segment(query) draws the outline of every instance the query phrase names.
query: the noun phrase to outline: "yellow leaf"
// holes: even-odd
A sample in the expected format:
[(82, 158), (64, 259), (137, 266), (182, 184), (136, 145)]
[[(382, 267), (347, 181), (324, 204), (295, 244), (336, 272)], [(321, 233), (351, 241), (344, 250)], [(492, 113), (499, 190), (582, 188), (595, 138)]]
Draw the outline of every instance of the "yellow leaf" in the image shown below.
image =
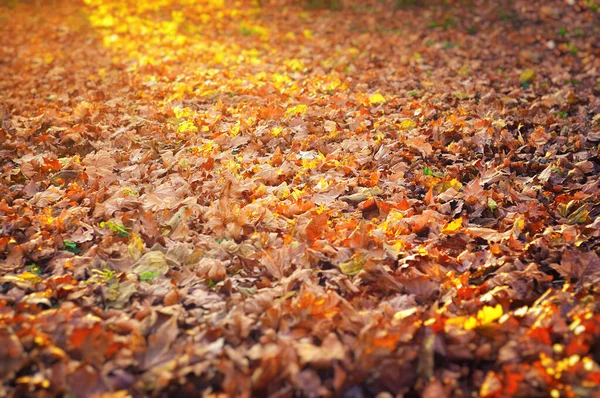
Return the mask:
[(301, 104), (292, 107), (290, 107), (286, 110), (285, 114), (287, 117), (294, 116), (303, 115), (307, 113), (307, 105)]
[(525, 227), (525, 219), (523, 215), (519, 215), (515, 220), (513, 224), (513, 228), (512, 232), (514, 237), (517, 239)]
[(445, 234), (452, 234), (459, 230), (462, 226), (462, 221), (463, 223), (462, 217), (460, 217), (448, 223), (442, 228), (441, 232)]
[(457, 317), (450, 318), (445, 321), (446, 324), (449, 325), (458, 326), (462, 326), (465, 324), (466, 320), (467, 319), (463, 316), (455, 316)]
[(410, 119), (406, 119), (402, 121), (399, 126), (402, 130), (408, 130), (412, 128), (416, 127), (416, 122)]
[(386, 102), (385, 97), (379, 93), (375, 93), (369, 97), (369, 101), (371, 104), (382, 103)]
[(345, 275), (352, 276), (358, 274), (364, 268), (365, 256), (363, 255), (355, 256), (348, 261), (344, 262), (339, 265), (340, 269)]
[(36, 274), (31, 272), (25, 272), (17, 276), (20, 278), (19, 279), (30, 282), (33, 284), (37, 284), (37, 283), (41, 282), (42, 278)]
[(466, 319), (463, 324), (463, 328), (467, 330), (471, 330), (477, 327), (477, 319), (474, 317), (470, 317)]
[(321, 192), (327, 190), (329, 186), (329, 184), (326, 180), (325, 182), (323, 176), (315, 187), (315, 190), (319, 192)]
[(136, 233), (132, 233), (130, 238), (130, 242), (128, 246), (128, 252), (131, 258), (136, 261), (141, 257), (144, 249), (144, 243), (140, 236)]
[(472, 330), (478, 327), (486, 326), (492, 323), (502, 317), (503, 313), (503, 307), (498, 303), (495, 307), (489, 306), (485, 306), (480, 310), (478, 312), (476, 316), (470, 316), (468, 317), (460, 316), (448, 319), (445, 324), (460, 326), (462, 325), (463, 329), (468, 330)]
[(463, 188), (463, 184), (455, 178), (453, 178), (450, 182), (450, 187), (453, 188), (458, 191)]
[(90, 104), (87, 101), (83, 101), (80, 103), (74, 108), (73, 113), (76, 117), (80, 118), (85, 117), (85, 116), (90, 108)]
[(284, 129), (280, 126), (278, 126), (272, 129), (271, 133), (273, 136), (277, 136), (280, 135), (283, 130)]
[(453, 179), (449, 181), (445, 181), (441, 182), (435, 186), (435, 190), (437, 194), (442, 193), (446, 191), (451, 188), (452, 188), (457, 191), (458, 191), (464, 186), (457, 179)]
[(182, 107), (176, 107), (172, 109), (174, 113), (176, 118), (188, 118), (192, 116), (193, 115), (193, 111), (188, 107), (180, 108)]
[(534, 70), (530, 69), (526, 69), (521, 73), (519, 78), (521, 83), (528, 83), (532, 81), (536, 75), (536, 73)]
[(305, 67), (304, 63), (302, 61), (295, 59), (292, 59), (284, 61), (284, 65), (294, 72), (298, 72), (302, 71)]
[(218, 150), (218, 146), (214, 141), (210, 140), (206, 140), (203, 144), (198, 150), (207, 154), (210, 154)]
[(193, 121), (188, 120), (183, 122), (178, 126), (177, 132), (178, 130), (178, 133), (185, 133), (189, 132), (194, 133), (198, 132), (198, 128), (195, 125)]
[(572, 225), (573, 224), (581, 224), (587, 222), (589, 219), (589, 211), (587, 210), (587, 206), (588, 205), (584, 204), (568, 216), (568, 223)]
[(477, 318), (481, 326), (487, 325), (499, 319), (503, 314), (503, 310), (502, 305), (498, 304), (494, 307), (489, 306), (485, 306), (480, 310), (478, 311)]
[(239, 121), (232, 126), (229, 132), (231, 136), (236, 136), (240, 133), (241, 129), (241, 126)]
[[(401, 239), (396, 239), (398, 240), (392, 241), (388, 244), (384, 244), (384, 248), (388, 254), (395, 258), (398, 258), (405, 251), (406, 247), (406, 243), (405, 241)], [(388, 227), (384, 227), (385, 230)]]

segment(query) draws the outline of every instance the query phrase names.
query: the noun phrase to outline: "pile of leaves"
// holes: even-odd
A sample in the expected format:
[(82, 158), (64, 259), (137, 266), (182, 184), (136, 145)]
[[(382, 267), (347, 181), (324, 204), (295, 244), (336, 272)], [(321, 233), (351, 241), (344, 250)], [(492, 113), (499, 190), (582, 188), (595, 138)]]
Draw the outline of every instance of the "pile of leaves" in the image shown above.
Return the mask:
[(9, 3), (0, 10), (0, 396), (163, 396), (386, 397), (400, 395), (597, 397), (600, 380), (600, 196), (600, 17), (597, 0), (469, 2), (393, 8), (376, 0), (343, 5), (343, 9), (305, 9), (287, 1), (251, 2), (214, 0), (59, 0)]

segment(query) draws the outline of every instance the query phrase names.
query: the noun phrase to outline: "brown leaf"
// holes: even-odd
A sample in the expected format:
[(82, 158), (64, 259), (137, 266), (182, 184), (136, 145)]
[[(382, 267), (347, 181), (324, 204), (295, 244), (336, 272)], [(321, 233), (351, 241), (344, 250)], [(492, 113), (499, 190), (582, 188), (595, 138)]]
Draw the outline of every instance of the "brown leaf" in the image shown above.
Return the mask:
[(566, 250), (563, 255), (560, 264), (552, 264), (551, 266), (564, 277), (577, 280), (579, 285), (589, 284), (593, 284), (600, 281), (600, 259), (596, 253), (592, 252), (585, 252), (577, 250)]
[(147, 370), (173, 357), (176, 354), (170, 350), (173, 343), (179, 333), (179, 329), (177, 323), (177, 316), (173, 316), (159, 327), (154, 334), (149, 335), (147, 339), (148, 347), (143, 360), (143, 368)]
[(21, 366), (27, 361), (23, 347), (17, 336), (6, 327), (2, 327), (0, 330), (0, 380), (5, 381), (12, 377), (16, 373), (20, 370)]
[(337, 337), (334, 333), (330, 333), (322, 342), (321, 346), (317, 346), (311, 343), (303, 342), (299, 342), (295, 345), (300, 357), (300, 363), (305, 364), (310, 364), (319, 368), (325, 368), (335, 360), (342, 361), (345, 359), (345, 349)]
[(202, 257), (197, 266), (196, 270), (199, 276), (205, 279), (210, 280), (214, 282), (218, 282), (224, 280), (227, 275), (226, 265), (222, 260), (206, 257)]

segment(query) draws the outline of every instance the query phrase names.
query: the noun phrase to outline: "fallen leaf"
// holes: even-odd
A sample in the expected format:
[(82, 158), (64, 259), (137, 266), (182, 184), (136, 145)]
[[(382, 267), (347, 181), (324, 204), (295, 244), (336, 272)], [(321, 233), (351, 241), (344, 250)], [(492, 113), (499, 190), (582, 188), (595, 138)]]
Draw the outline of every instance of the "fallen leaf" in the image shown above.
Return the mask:
[(169, 271), (169, 267), (166, 259), (165, 254), (159, 251), (149, 251), (142, 256), (132, 267), (132, 272), (140, 276), (146, 274), (150, 274), (165, 275)]
[(384, 96), (379, 93), (376, 93), (369, 96), (369, 102), (372, 104), (384, 103), (386, 101)]
[(134, 261), (138, 261), (142, 256), (145, 246), (143, 241), (140, 236), (136, 233), (132, 233), (130, 236), (130, 242), (128, 246), (128, 252), (130, 256)]
[(345, 275), (352, 276), (356, 275), (362, 271), (364, 267), (365, 261), (365, 255), (355, 255), (349, 260), (340, 264), (339, 267), (340, 269)]
[(462, 221), (463, 223), (462, 217), (460, 217), (448, 223), (442, 228), (441, 232), (447, 234), (452, 234), (457, 232), (462, 226)]

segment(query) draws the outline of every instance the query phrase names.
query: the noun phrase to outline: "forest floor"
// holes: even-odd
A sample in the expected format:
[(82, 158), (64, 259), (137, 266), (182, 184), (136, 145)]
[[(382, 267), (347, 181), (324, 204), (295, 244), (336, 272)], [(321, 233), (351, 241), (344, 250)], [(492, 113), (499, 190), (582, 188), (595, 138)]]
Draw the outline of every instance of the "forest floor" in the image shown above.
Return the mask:
[(337, 397), (446, 396), (600, 397), (600, 154), (600, 13), (597, 0), (475, 2), (470, 4), (409, 6), (396, 10), (375, 0), (334, 10), (301, 8), (282, 3), (259, 6), (215, 0), (131, 0), (41, 1), (4, 1), (0, 13), (0, 396), (70, 397), (207, 396)]

